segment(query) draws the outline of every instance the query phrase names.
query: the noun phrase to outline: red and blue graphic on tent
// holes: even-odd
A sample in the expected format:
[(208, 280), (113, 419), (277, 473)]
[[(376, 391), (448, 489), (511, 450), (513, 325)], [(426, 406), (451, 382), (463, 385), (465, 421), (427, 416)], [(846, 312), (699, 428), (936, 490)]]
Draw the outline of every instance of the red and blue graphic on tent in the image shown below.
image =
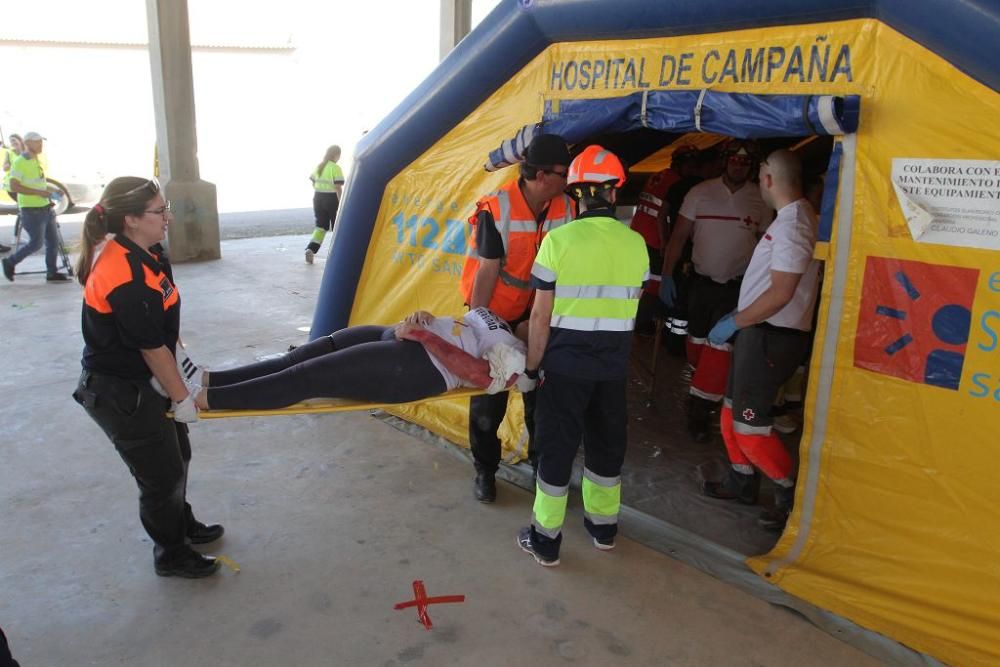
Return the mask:
[(857, 367), (914, 382), (955, 390), (959, 389), (970, 330), (971, 316), (979, 270), (878, 257), (869, 257), (866, 264), (853, 364)]

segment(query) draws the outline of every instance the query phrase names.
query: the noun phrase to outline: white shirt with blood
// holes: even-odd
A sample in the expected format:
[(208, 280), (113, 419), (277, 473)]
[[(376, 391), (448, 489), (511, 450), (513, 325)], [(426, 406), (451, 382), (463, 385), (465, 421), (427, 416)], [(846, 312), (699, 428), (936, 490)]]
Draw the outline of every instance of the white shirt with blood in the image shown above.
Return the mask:
[(738, 310), (745, 310), (771, 286), (771, 270), (802, 275), (791, 301), (765, 321), (775, 326), (798, 329), (804, 331), (810, 331), (818, 292), (820, 264), (813, 256), (817, 235), (818, 223), (811, 205), (803, 198), (781, 208), (773, 222), (756, 248), (742, 283), (738, 305)]
[(772, 216), (772, 211), (763, 200), (755, 183), (748, 181), (735, 192), (731, 192), (720, 177), (700, 183), (691, 189), (684, 200), (679, 213), (693, 222), (693, 262), (696, 272), (719, 283), (724, 283), (744, 275), (759, 237), (768, 226)]
[[(425, 328), (449, 343), (453, 344), (477, 359), (482, 359), (488, 350), (499, 342), (524, 352), (526, 345), (511, 333), (507, 324), (488, 309), (480, 307), (472, 310), (460, 320), (448, 317), (436, 317)], [(470, 387), (474, 386), (450, 372), (434, 355), (430, 354), (431, 361), (445, 379), (448, 390), (463, 386)]]

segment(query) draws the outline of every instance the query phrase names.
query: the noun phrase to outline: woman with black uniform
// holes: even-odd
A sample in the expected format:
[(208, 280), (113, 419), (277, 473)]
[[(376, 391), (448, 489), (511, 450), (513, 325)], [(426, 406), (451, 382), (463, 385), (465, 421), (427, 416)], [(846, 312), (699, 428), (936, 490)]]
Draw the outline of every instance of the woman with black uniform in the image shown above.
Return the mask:
[[(138, 484), (141, 522), (154, 543), (154, 564), (157, 575), (196, 578), (212, 575), (220, 566), (214, 557), (206, 557), (191, 548), (191, 544), (204, 544), (222, 537), (223, 526), (198, 523), (186, 499), (187, 470), (191, 452), (186, 423), (198, 420), (193, 393), (180, 375), (175, 358), (180, 318), (180, 300), (168, 261), (160, 244), (173, 217), (156, 181), (124, 176), (112, 181), (85, 220), (77, 276), (85, 287), (82, 322), (85, 345), (82, 361), (83, 371), (74, 397), (111, 440)], [(169, 399), (154, 390), (150, 380), (155, 379)], [(165, 413), (172, 408), (175, 418), (169, 419)]]

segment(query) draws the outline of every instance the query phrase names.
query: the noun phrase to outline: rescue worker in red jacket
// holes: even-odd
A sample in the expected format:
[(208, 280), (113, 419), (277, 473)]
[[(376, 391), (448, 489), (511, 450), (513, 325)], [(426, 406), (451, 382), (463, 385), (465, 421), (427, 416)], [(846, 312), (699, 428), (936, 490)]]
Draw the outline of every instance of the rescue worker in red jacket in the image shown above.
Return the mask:
[[(465, 303), (472, 309), (485, 306), (508, 322), (514, 330), (529, 318), (532, 301), (531, 270), (544, 234), (572, 220), (575, 214), (572, 202), (563, 192), (571, 159), (565, 141), (557, 135), (539, 134), (530, 142), (520, 167), (520, 177), (479, 200), (470, 222), (473, 226), (472, 247), (461, 277), (461, 288)], [(501, 459), (501, 444), (497, 432), (506, 413), (509, 393), (473, 397), (470, 401), (469, 435), (476, 473), (474, 492), (477, 501), (491, 503), (496, 499), (495, 475)], [(528, 458), (535, 466), (536, 457), (533, 445), (535, 392), (523, 393), (525, 423), (528, 433)]]
[[(154, 544), (154, 567), (158, 576), (207, 577), (218, 570), (219, 562), (194, 550), (190, 544), (206, 544), (222, 537), (224, 530), (221, 525), (206, 525), (196, 520), (186, 498), (187, 472), (191, 454), (187, 423), (198, 420), (194, 389), (187, 382), (201, 371), (184, 355), (179, 341), (180, 299), (167, 259), (160, 244), (173, 217), (156, 181), (131, 176), (113, 179), (85, 220), (77, 276), (85, 287), (82, 320), (84, 346), (81, 377), (73, 396), (108, 436), (138, 484), (140, 519)], [(109, 232), (115, 237), (104, 241)]]

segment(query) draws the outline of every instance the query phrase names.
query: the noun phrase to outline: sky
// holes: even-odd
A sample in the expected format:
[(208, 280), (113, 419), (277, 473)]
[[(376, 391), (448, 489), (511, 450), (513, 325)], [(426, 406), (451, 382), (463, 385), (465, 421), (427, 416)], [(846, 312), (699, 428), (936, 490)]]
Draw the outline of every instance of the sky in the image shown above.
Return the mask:
[[(231, 211), (311, 206), (311, 188), (307, 177), (330, 143), (343, 147), (342, 166), (349, 172), (355, 144), (433, 71), (439, 60), (439, 0), (371, 0), (365, 2), (294, 0), (188, 0), (193, 56), (199, 161), (203, 179), (217, 184), (220, 210)], [(49, 139), (46, 146), (52, 177), (72, 182), (104, 182), (122, 174), (146, 175), (152, 171), (155, 136), (145, 5), (137, 0), (46, 0), (46, 22), (31, 18), (31, 3), (8, 3), (0, 30), (0, 67), (4, 71), (43, 72), (48, 81), (46, 95), (0, 95), (0, 127), (4, 134), (37, 130)], [(473, 0), (473, 26), (489, 13), (500, 0)]]

